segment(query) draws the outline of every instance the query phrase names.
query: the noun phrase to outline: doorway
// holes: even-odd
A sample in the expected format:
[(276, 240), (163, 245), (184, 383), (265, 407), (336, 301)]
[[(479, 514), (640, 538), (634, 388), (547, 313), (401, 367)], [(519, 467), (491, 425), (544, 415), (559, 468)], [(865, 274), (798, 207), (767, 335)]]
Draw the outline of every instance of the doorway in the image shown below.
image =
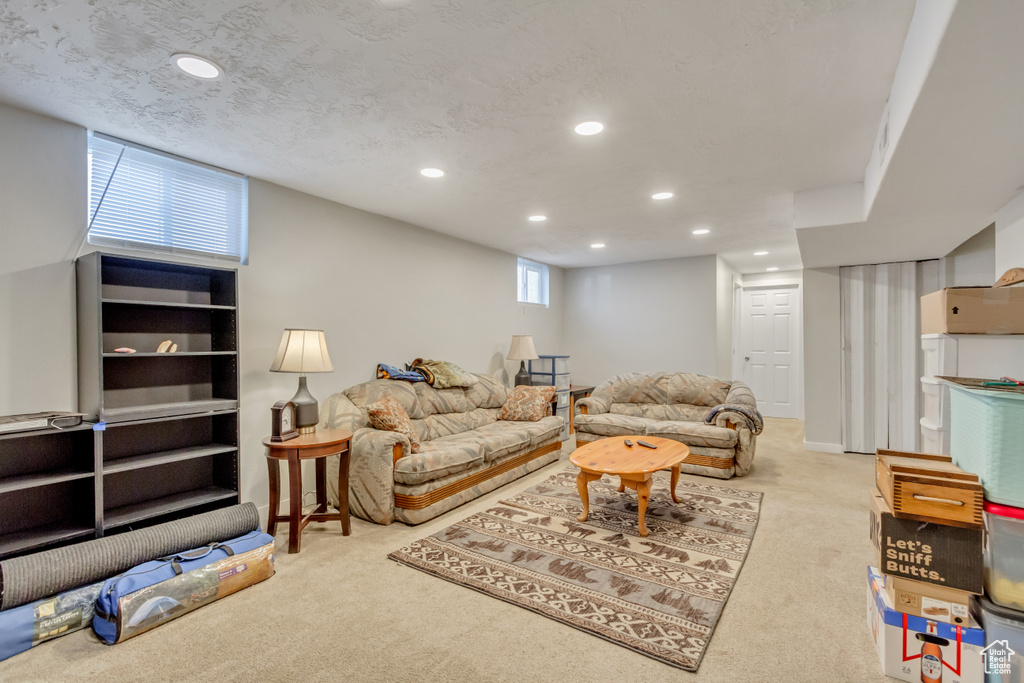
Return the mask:
[(758, 408), (765, 417), (803, 418), (802, 294), (799, 280), (744, 284), (738, 291), (738, 317), (733, 376), (749, 385), (757, 401)]

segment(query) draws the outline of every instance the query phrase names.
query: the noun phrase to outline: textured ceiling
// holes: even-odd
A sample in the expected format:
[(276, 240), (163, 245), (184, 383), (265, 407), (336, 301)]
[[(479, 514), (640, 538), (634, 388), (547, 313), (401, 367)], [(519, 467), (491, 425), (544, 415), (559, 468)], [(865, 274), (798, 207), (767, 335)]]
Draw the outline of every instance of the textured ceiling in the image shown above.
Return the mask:
[[(793, 191), (861, 181), (912, 12), (913, 0), (358, 0), (235, 1), (161, 0), (5, 0), (0, 10), (0, 100), (82, 125), (551, 264), (574, 266), (718, 253), (745, 272), (801, 266), (793, 229)], [(207, 56), (226, 68), (226, 77), (209, 83), (192, 79), (170, 66), (169, 55), (182, 50)], [(579, 137), (571, 129), (582, 120), (604, 121), (604, 134)], [(431, 181), (417, 174), (425, 165), (446, 169), (447, 177)], [(661, 189), (676, 192), (671, 200), (655, 203), (648, 195)], [(545, 224), (525, 221), (534, 212), (550, 216)], [(707, 237), (690, 234), (699, 225), (712, 228)], [(757, 260), (749, 254), (758, 248), (773, 252)], [(595, 240), (608, 243), (602, 252), (588, 248)]]

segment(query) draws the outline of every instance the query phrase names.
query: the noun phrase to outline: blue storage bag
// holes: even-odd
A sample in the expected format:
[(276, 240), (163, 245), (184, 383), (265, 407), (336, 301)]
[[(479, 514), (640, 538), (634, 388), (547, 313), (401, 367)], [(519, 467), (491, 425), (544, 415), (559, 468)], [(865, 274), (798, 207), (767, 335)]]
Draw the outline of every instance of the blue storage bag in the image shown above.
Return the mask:
[(196, 549), (146, 562), (104, 582), (96, 602), (95, 615), (92, 623), (94, 632), (107, 644), (117, 643), (178, 617), (196, 608), (273, 575), (273, 537), (257, 530), (223, 543), (212, 543)]
[(0, 661), (28, 650), (36, 645), (87, 627), (91, 624), (96, 600), (104, 583), (98, 582), (12, 609), (0, 612)]

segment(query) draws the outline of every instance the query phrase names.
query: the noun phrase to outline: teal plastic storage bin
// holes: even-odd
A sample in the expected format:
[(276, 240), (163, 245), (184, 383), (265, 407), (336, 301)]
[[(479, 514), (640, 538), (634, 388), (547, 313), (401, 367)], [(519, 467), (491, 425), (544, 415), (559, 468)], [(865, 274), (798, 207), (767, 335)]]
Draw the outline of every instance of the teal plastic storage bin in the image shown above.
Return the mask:
[(979, 476), (984, 489), (986, 499), (1004, 505), (1024, 508), (1024, 394), (966, 388), (950, 383), (951, 415), (950, 440), (950, 455), (958, 466)]

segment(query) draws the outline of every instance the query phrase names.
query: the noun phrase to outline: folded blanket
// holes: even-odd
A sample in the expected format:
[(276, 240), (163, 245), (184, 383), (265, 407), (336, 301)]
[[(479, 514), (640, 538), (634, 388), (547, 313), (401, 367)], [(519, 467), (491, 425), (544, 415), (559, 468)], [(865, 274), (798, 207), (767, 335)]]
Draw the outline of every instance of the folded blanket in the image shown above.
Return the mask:
[(764, 426), (763, 417), (757, 409), (749, 405), (738, 403), (726, 403), (713, 407), (704, 418), (705, 424), (714, 424), (717, 416), (722, 412), (730, 412), (737, 413), (743, 421), (745, 425), (754, 435), (758, 435), (762, 433)]
[(387, 364), (378, 363), (376, 375), (378, 379), (383, 379), (404, 380), (412, 382), (418, 382), (425, 381), (425, 377), (421, 374), (415, 371), (403, 370)]
[(419, 358), (410, 363), (410, 369), (423, 374), (428, 384), (438, 389), (453, 387), (471, 387), (478, 382), (477, 378), (453, 363), (445, 361), (426, 360)]

